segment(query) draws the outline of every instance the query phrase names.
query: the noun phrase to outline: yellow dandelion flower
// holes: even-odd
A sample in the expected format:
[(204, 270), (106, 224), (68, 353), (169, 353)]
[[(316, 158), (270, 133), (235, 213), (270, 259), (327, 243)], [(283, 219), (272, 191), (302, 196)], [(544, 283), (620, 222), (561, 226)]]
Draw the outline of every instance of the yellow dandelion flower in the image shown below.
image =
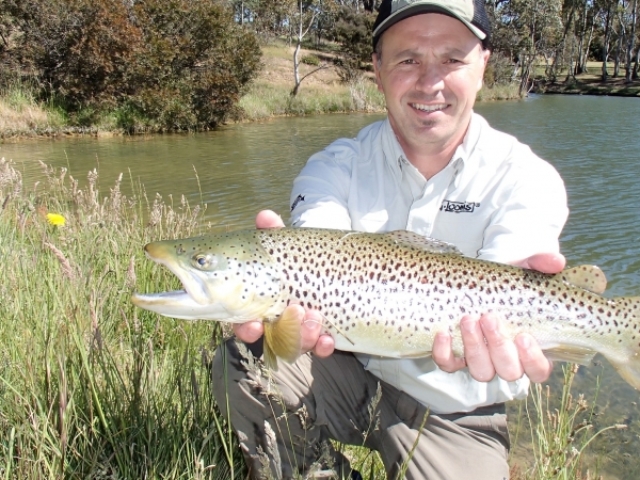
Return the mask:
[(63, 215), (54, 213), (46, 213), (46, 218), (49, 224), (56, 226), (64, 226), (66, 221), (65, 217)]

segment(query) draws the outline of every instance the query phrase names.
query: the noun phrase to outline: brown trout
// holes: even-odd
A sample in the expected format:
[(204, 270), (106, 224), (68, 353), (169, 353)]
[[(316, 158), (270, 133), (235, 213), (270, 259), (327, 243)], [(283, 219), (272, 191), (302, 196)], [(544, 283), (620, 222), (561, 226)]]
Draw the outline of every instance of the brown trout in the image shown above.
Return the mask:
[(456, 355), (463, 355), (459, 324), (463, 315), (496, 312), (503, 318), (504, 330), (511, 338), (524, 331), (532, 334), (550, 358), (587, 364), (596, 352), (606, 357), (632, 386), (640, 389), (640, 297), (607, 299), (600, 295), (607, 285), (602, 270), (592, 266), (577, 267), (552, 275), (462, 256), (454, 246), (405, 231), (380, 234), (303, 228), (295, 229), (284, 228), (233, 232), (184, 239), (153, 242), (145, 246), (147, 256), (170, 269), (183, 284), (184, 291), (132, 295), (135, 305), (170, 317), (238, 322), (261, 318), (265, 328), (265, 360), (274, 367), (277, 357), (293, 362), (300, 353), (300, 323), (282, 314), (288, 304), (295, 303), (321, 312), (324, 329), (334, 337), (336, 349), (397, 358), (429, 356), (436, 332), (445, 331), (451, 334)]

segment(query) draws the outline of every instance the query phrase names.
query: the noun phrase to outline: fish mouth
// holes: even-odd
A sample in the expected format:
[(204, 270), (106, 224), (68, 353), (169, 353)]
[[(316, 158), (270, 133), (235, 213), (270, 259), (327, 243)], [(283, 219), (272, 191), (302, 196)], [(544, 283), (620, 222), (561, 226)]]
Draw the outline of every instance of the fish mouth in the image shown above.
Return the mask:
[(220, 303), (216, 302), (205, 304), (197, 303), (187, 291), (183, 290), (165, 292), (150, 294), (134, 293), (131, 298), (132, 303), (138, 307), (169, 317), (190, 320), (220, 320), (228, 318), (231, 314)]
[(176, 300), (182, 304), (186, 304), (183, 296), (190, 296), (190, 300), (200, 305), (207, 305), (212, 302), (208, 290), (204, 281), (190, 271), (190, 268), (183, 268), (176, 262), (175, 253), (175, 248), (168, 242), (159, 241), (148, 243), (144, 248), (146, 256), (153, 261), (165, 267), (169, 270), (178, 278), (182, 285), (184, 290), (180, 290), (172, 292), (164, 292), (155, 294), (163, 298), (157, 302)]

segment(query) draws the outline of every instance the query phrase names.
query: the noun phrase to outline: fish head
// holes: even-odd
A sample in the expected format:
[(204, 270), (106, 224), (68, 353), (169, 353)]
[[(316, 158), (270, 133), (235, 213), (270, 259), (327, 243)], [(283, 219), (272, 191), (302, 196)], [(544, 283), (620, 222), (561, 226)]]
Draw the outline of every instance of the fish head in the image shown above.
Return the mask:
[(144, 247), (147, 257), (164, 266), (177, 276), (185, 291), (150, 294), (134, 294), (132, 300), (137, 306), (176, 318), (223, 320), (237, 322), (263, 317), (265, 313), (279, 298), (279, 272), (262, 246), (254, 230), (173, 240), (151, 242)]

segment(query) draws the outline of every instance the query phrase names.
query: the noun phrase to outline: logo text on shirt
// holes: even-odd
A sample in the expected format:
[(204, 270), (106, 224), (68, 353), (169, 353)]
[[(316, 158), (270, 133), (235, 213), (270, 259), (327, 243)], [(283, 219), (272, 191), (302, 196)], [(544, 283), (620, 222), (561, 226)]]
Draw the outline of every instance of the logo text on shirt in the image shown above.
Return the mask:
[(300, 194), (300, 195), (297, 196), (290, 208), (292, 212), (298, 204), (299, 203), (305, 200), (305, 196)]
[(474, 202), (464, 202), (444, 200), (440, 208), (440, 211), (458, 213), (470, 213), (474, 212), (475, 208), (480, 206), (480, 203)]

